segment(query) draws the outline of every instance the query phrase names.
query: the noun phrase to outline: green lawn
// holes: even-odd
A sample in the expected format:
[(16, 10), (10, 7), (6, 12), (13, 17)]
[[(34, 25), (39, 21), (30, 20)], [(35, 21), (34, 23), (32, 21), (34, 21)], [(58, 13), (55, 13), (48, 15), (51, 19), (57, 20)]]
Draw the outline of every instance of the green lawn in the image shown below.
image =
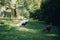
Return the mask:
[(60, 40), (59, 37), (60, 39), (60, 35), (58, 30), (60, 29), (57, 29), (54, 25), (52, 28), (50, 33), (49, 33), (45, 31), (45, 32), (41, 30), (45, 27), (46, 27), (46, 25), (40, 21), (32, 20), (30, 20), (27, 25), (19, 27), (15, 27), (3, 24), (0, 25), (0, 40)]

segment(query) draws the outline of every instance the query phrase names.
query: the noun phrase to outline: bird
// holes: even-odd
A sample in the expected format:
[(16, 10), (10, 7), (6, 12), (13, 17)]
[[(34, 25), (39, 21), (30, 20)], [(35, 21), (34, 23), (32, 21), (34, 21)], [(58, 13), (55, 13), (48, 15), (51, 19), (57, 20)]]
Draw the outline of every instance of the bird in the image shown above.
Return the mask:
[(16, 26), (20, 26), (25, 25), (28, 23), (28, 20), (23, 20), (17, 24), (16, 25)]

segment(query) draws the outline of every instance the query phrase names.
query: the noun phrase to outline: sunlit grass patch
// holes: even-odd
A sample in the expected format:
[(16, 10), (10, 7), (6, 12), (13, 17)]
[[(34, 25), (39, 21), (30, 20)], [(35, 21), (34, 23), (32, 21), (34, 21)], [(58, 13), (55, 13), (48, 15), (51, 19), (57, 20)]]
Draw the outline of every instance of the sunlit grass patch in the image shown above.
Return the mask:
[(56, 34), (45, 34), (48, 36), (59, 36)]
[(17, 29), (20, 31), (26, 32), (35, 33), (39, 33), (37, 32), (41, 30), (31, 29), (25, 27), (21, 27)]

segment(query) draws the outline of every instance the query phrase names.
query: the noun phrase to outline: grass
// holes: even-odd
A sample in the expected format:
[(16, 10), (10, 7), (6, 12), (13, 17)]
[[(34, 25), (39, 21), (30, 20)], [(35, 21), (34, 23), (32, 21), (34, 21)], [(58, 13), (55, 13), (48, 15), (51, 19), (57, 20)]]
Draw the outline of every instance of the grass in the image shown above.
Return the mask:
[(0, 40), (60, 40), (59, 37), (60, 39), (60, 35), (58, 30), (60, 30), (54, 26), (51, 31), (50, 33), (46, 32), (43, 32), (41, 29), (45, 27), (46, 27), (46, 25), (40, 21), (32, 20), (31, 20), (28, 22), (29, 23), (24, 26), (18, 27), (9, 26), (11, 25), (0, 24)]

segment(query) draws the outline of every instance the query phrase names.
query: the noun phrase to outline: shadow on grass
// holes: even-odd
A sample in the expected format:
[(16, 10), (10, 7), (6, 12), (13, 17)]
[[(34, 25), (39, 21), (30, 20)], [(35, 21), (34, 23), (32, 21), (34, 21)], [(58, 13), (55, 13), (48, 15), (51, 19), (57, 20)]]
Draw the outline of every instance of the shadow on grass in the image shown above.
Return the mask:
[[(46, 32), (43, 33), (42, 31), (38, 31), (47, 25), (42, 24), (38, 21), (28, 21), (30, 22), (26, 25), (22, 27), (13, 27), (8, 25), (2, 24), (4, 25), (0, 25), (0, 40), (60, 40), (60, 35), (58, 30), (60, 30), (60, 29), (59, 29), (55, 27), (53, 27), (50, 33), (44, 33)], [(39, 23), (40, 23), (40, 24), (39, 25)]]
[(44, 33), (45, 37), (49, 40), (60, 40), (60, 28), (59, 28), (55, 26), (53, 26), (50, 33)]
[[(41, 33), (42, 36), (40, 36), (41, 38), (43, 36), (44, 38), (44, 39), (41, 39), (44, 40), (45, 39), (46, 40), (60, 40), (60, 28), (59, 28), (55, 26), (53, 26), (51, 30), (51, 32), (47, 33), (49, 32), (45, 32), (41, 31), (40, 32), (39, 36)], [(45, 27), (47, 26), (43, 23), (45, 22), (39, 21), (28, 21), (30, 22), (26, 25), (25, 26), (26, 28), (39, 30), (40, 28), (40, 30)]]
[(25, 26), (26, 28), (33, 29), (42, 29), (42, 28), (47, 26), (43, 24), (45, 23), (42, 23), (42, 21), (35, 21), (37, 20), (34, 21), (32, 20), (28, 22)]
[(0, 27), (0, 32), (3, 31), (1, 32), (5, 31), (9, 31), (13, 30), (13, 31), (17, 29), (14, 27), (8, 26), (10, 25), (1, 24)]
[[(12, 27), (8, 25), (2, 24), (4, 25), (0, 25), (0, 40), (40, 40), (44, 37), (40, 36), (42, 35), (37, 32), (36, 33), (30, 32), (32, 30), (28, 31), (19, 31), (17, 27)], [(24, 30), (24, 29), (23, 28), (23, 30)]]

